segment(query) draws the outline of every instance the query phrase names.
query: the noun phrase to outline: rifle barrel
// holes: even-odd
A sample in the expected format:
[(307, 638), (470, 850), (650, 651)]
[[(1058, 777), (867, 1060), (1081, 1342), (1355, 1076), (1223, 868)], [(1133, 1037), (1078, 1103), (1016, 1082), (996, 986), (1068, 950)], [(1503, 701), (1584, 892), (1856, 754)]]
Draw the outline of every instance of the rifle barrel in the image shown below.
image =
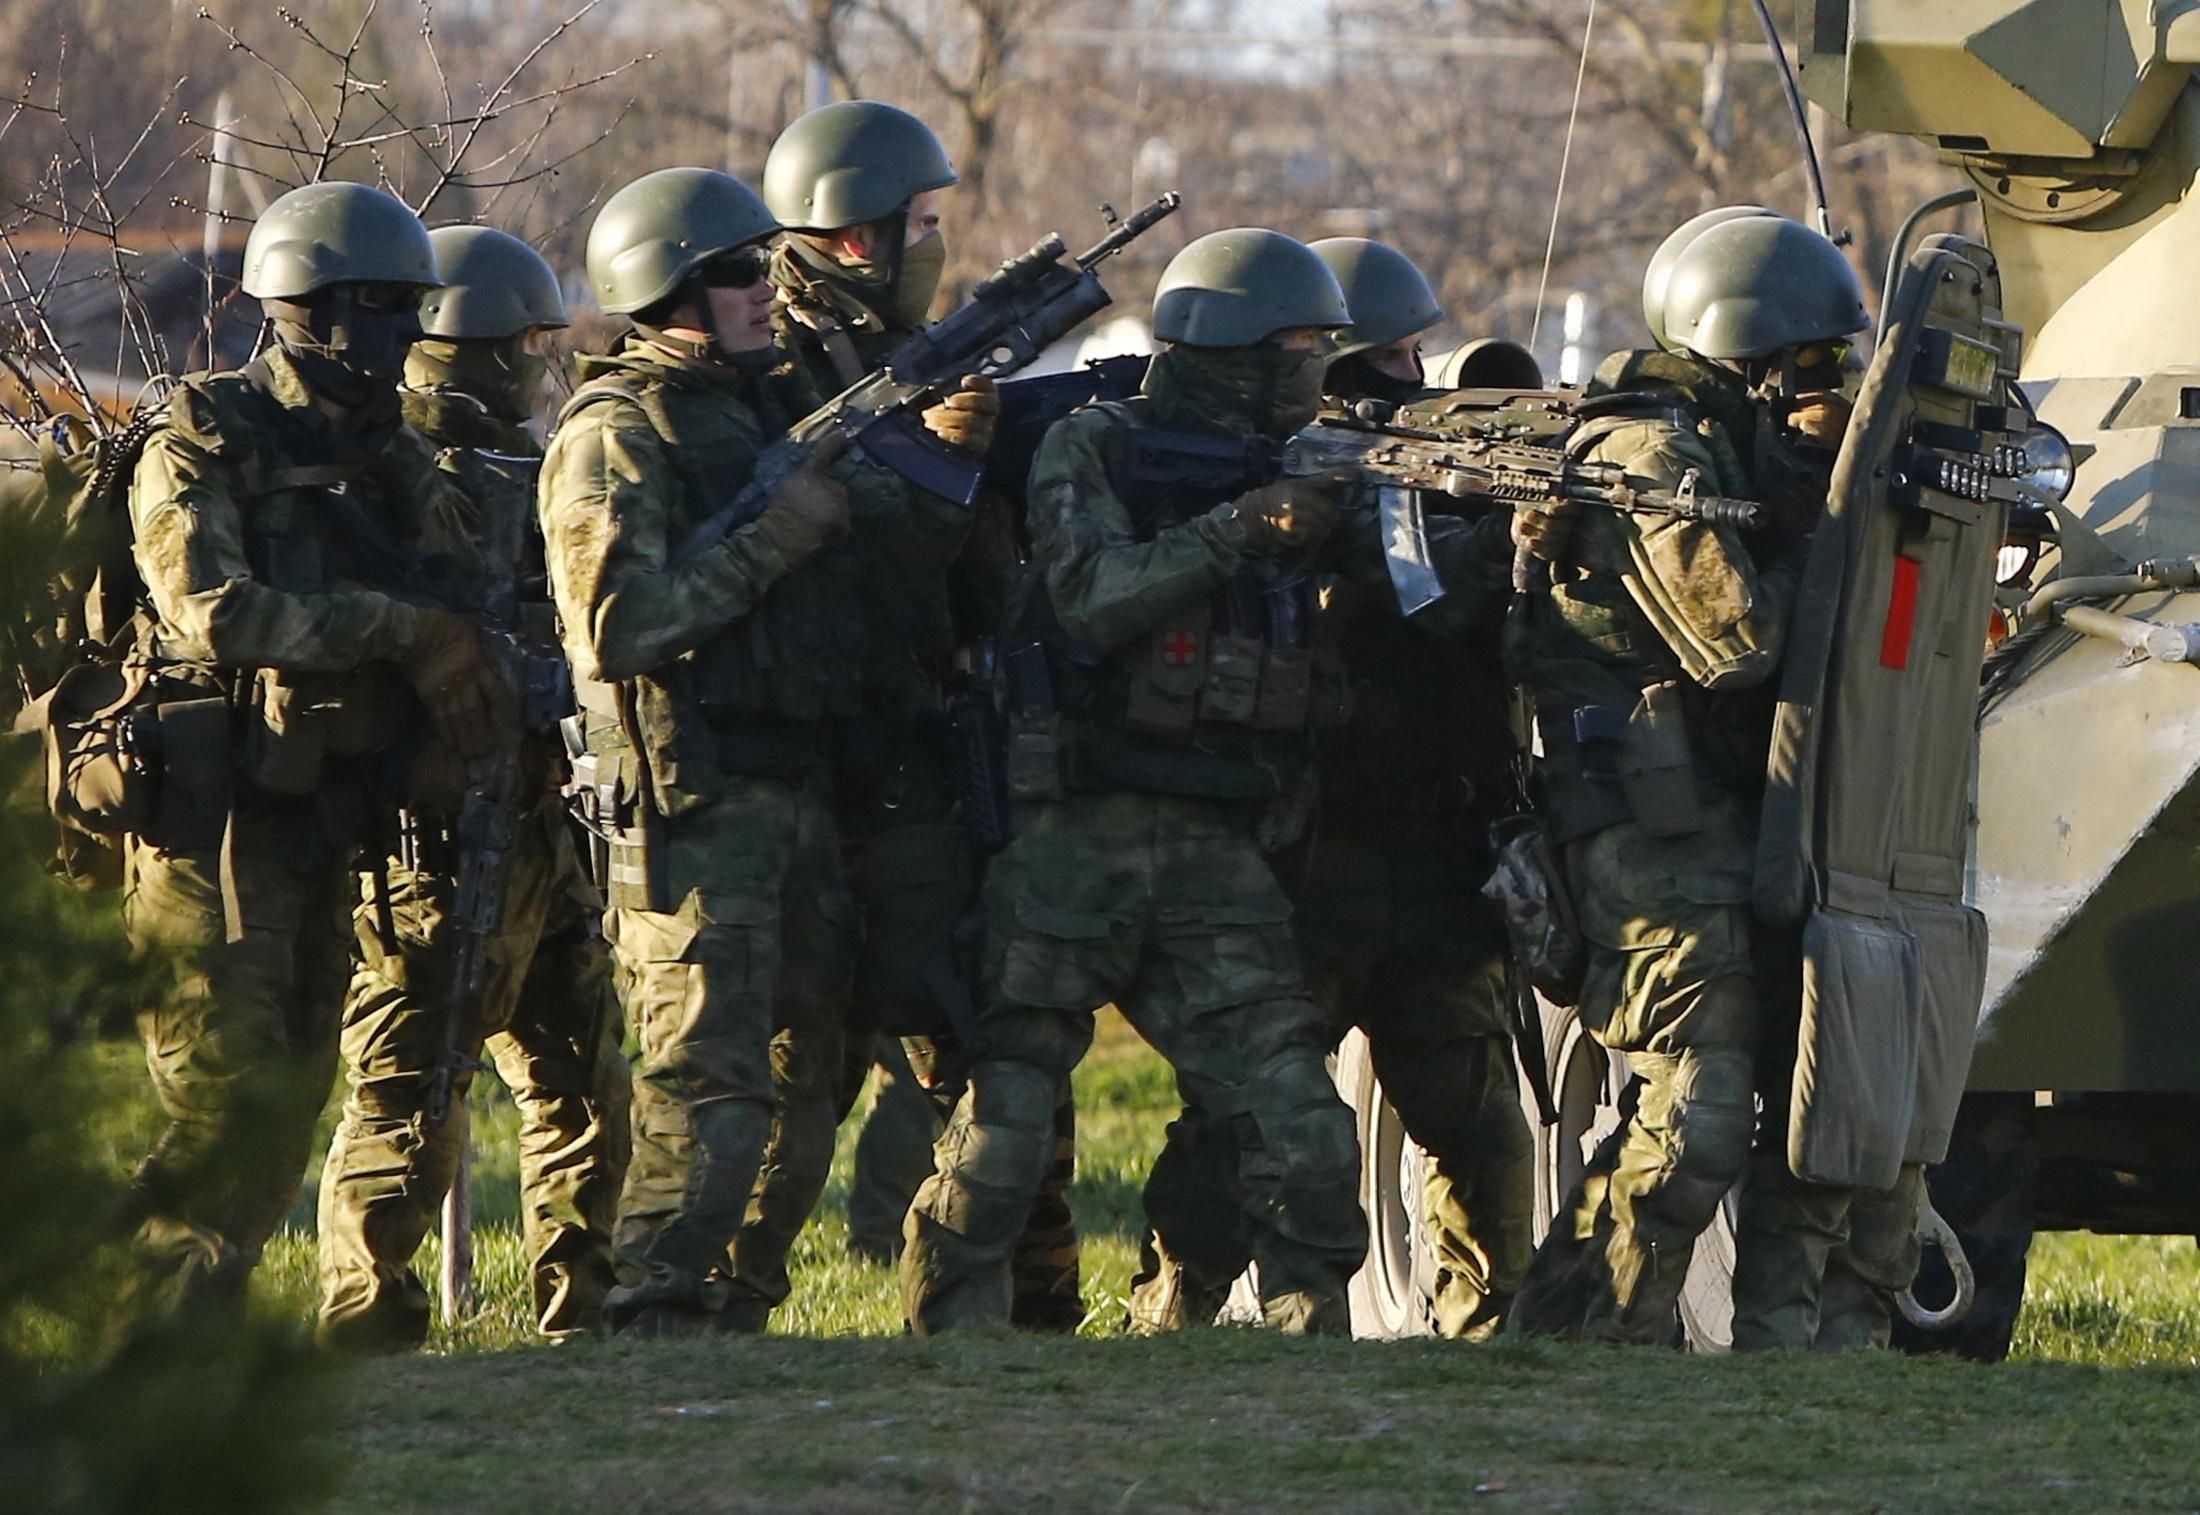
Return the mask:
[(1115, 254), (1178, 209), (1182, 202), (1181, 193), (1172, 190), (1164, 192), (1114, 228), (1110, 233), (1074, 260), (1079, 267), (1088, 270), (1098, 263)]

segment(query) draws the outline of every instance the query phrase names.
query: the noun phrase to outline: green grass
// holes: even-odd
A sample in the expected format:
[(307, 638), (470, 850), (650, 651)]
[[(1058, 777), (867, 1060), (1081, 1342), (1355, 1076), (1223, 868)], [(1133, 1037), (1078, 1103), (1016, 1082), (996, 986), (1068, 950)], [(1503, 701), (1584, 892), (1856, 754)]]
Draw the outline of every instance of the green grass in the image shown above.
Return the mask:
[[(1135, 1255), (1138, 1188), (1174, 1099), (1168, 1070), (1114, 1023), (1079, 1072), (1080, 1170), (1074, 1197), (1087, 1242), (1085, 1341), (987, 1334), (929, 1342), (903, 1338), (890, 1274), (847, 1257), (841, 1216), (852, 1125), (822, 1211), (798, 1246), (795, 1295), (764, 1339), (533, 1346), (525, 1329), (510, 1110), (492, 1090), (476, 1096), (482, 1179), (481, 1311), (420, 1357), (359, 1365), (339, 1445), (350, 1471), (335, 1508), (364, 1515), (465, 1508), (469, 1515), (530, 1515), (573, 1509), (840, 1511), (1581, 1509), (1676, 1510), (2192, 1510), (2200, 1507), (2200, 1464), (2189, 1432), (2200, 1376), (2200, 1253), (2189, 1240), (2046, 1236), (2036, 1247), (2015, 1362), (1996, 1369), (1887, 1357), (1755, 1361), (1502, 1341), (1494, 1347), (1289, 1341), (1256, 1332), (1212, 1329), (1161, 1342), (1122, 1338), (1122, 1304)], [(309, 1205), (276, 1245), (259, 1280), (265, 1307), (308, 1315), (313, 1292)]]

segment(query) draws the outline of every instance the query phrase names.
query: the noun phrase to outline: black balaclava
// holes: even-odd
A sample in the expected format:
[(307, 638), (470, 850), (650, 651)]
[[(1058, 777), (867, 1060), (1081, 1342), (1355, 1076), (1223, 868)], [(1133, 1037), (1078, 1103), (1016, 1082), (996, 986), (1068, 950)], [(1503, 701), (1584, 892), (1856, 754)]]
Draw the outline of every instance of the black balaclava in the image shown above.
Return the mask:
[[(1367, 360), (1366, 351), (1359, 351), (1337, 358), (1330, 363), (1323, 390), (1329, 396), (1346, 401), (1373, 399), (1396, 405), (1405, 404), (1425, 388), (1425, 374), (1418, 372), (1412, 379), (1403, 379), (1383, 371)], [(1416, 369), (1421, 367), (1416, 354)]]

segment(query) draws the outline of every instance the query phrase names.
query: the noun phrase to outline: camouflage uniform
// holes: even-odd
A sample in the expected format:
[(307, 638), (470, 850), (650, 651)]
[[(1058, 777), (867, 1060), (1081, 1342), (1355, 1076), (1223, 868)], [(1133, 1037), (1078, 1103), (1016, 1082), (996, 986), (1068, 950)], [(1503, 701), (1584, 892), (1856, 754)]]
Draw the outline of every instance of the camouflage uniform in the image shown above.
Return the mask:
[[(1591, 958), (1576, 1010), (1589, 1033), (1624, 1058), (1641, 1081), (1629, 1118), (1600, 1149), (1530, 1269), (1512, 1319), (1528, 1332), (1652, 1342), (1675, 1339), (1676, 1304), (1694, 1244), (1746, 1163), (1754, 1121), (1754, 1061), (1764, 1013), (1750, 904), (1756, 806), (1778, 662), (1799, 566), (1799, 536), (1745, 541), (1731, 528), (1586, 510), (1552, 588), (1531, 598), (1515, 650), (1539, 714), (1554, 838), (1560, 842)], [(1758, 495), (1738, 451), (1756, 437), (1752, 406), (1737, 377), (1687, 356), (1645, 355), (1599, 374), (1645, 392), (1645, 414), (1614, 419), (1588, 453), (1672, 488), (1692, 469), (1730, 496)], [(1618, 730), (1651, 688), (1680, 701), (1691, 759), (1660, 808), (1696, 801), (1700, 824), (1673, 823), (1621, 792)], [(1720, 661), (1709, 682), (1694, 678), (1625, 585), (1636, 575), (1660, 579)]]
[[(1210, 634), (1212, 603), (1235, 587), (1261, 593), (1243, 517), (1118, 483), (1110, 471), (1110, 435), (1133, 423), (1241, 437), (1249, 399), (1186, 380), (1194, 362), (1174, 349), (1155, 361), (1141, 400), (1079, 412), (1047, 435), (1030, 479), (1033, 557), (1059, 630), (1064, 797), (1023, 807), (1016, 837), (987, 878), (988, 929), (980, 1026), (986, 1043), (908, 1219), (901, 1268), (905, 1313), (919, 1333), (1008, 1319), (1008, 1259), (1054, 1151), (1053, 1115), (1092, 1033), (1092, 1013), (1111, 1000), (1173, 1066), (1187, 1102), (1229, 1129), (1229, 1139), (1189, 1155), (1197, 1176), (1178, 1191), (1195, 1204), (1220, 1203), (1238, 1220), (1246, 1253), (1260, 1262), (1265, 1319), (1289, 1330), (1346, 1331), (1345, 1286), (1365, 1251), (1353, 1125), (1324, 1070), (1325, 1028), (1306, 991), (1287, 900), (1255, 841), (1255, 813), (1302, 764), (1314, 699), (1305, 652)], [(1269, 701), (1219, 682), (1227, 671), (1271, 691)], [(1190, 1216), (1155, 1213), (1162, 1235), (1193, 1228)], [(1307, 592), (1304, 578), (1272, 590), (1288, 597)]]
[[(1533, 1264), (1512, 1318), (1526, 1331), (1662, 1343), (1675, 1338), (1675, 1307), (1695, 1241), (1746, 1167), (1764, 1172), (1767, 1158), (1750, 1156), (1760, 1087), (1775, 1104), (1758, 1147), (1785, 1171), (1783, 1121), (1799, 978), (1795, 943), (1757, 927), (1751, 908), (1756, 826), (1780, 657), (1808, 531), (1823, 504), (1826, 472), (1782, 443), (1734, 374), (1689, 354), (1621, 354), (1600, 370), (1595, 389), (1640, 389), (1652, 413), (1614, 421), (1589, 453), (1672, 487), (1691, 469), (1722, 493), (1764, 502), (1774, 524), (1748, 539), (1727, 528), (1586, 510), (1551, 591), (1535, 596), (1515, 647), (1538, 708), (1552, 816), (1591, 956), (1577, 1011), (1585, 1027), (1640, 1076), (1625, 1122), (1601, 1147)], [(1620, 729), (1645, 693), (1662, 685), (1683, 718), (1689, 758), (1677, 771), (1665, 762), (1666, 786), (1638, 807), (1623, 792)], [(1842, 1307), (1900, 1270), (1908, 1226), (1892, 1221), (1899, 1191), (1884, 1218), (1872, 1201), (1852, 1234), (1824, 1236)], [(1622, 577), (1659, 580), (1710, 660), (1692, 674)], [(1802, 1325), (1802, 1314), (1755, 1325), (1786, 1291), (1737, 1280), (1737, 1343), (1759, 1346)], [(1694, 826), (1674, 818), (1692, 796), (1698, 815)], [(1870, 1327), (1854, 1321), (1834, 1328), (1830, 1341)]]
[[(841, 821), (852, 850), (851, 874), (868, 928), (850, 1029), (857, 1044), (869, 1042), (877, 1095), (857, 1148), (848, 1211), (851, 1247), (878, 1257), (898, 1253), (908, 1203), (931, 1168), (931, 1149), (967, 1084), (973, 1054), (940, 996), (965, 994), (973, 965), (962, 940), (976, 908), (980, 864), (956, 816), (957, 762), (941, 713), (941, 683), (957, 643), (996, 629), (1001, 584), (1016, 571), (1005, 500), (991, 488), (978, 500), (971, 536), (937, 544), (962, 550), (955, 564), (884, 565), (879, 589), (900, 604), (913, 656), (897, 683), (872, 692), (865, 749), (843, 778)], [(879, 365), (915, 329), (896, 326), (805, 245), (790, 237), (774, 254), (775, 316), (781, 344), (819, 393), (836, 393)], [(1067, 1196), (1074, 1165), (1074, 1107), (1066, 1095), (1058, 1112), (1055, 1154), (1012, 1264), (1016, 1324), (1071, 1331), (1083, 1320), (1077, 1235)], [(784, 1099), (776, 1141), (815, 1148), (815, 1187), (783, 1193), (768, 1170), (736, 1255), (745, 1272), (752, 1260), (783, 1256), (816, 1202), (834, 1133), (814, 1111), (807, 1130), (789, 1128), (797, 1106)], [(851, 1073), (859, 1081), (866, 1065), (850, 1057)]]
[[(590, 752), (616, 778), (619, 810), (607, 931), (641, 1047), (633, 1098), (634, 1148), (620, 1208), (614, 1317), (752, 1328), (786, 1290), (784, 1266), (733, 1282), (727, 1250), (741, 1229), (772, 1131), (777, 1085), (839, 1094), (844, 1024), (860, 929), (843, 870), (830, 784), (839, 727), (858, 715), (874, 661), (895, 651), (866, 617), (870, 562), (912, 556), (925, 529), (898, 479), (848, 465), (852, 533), (794, 568), (753, 523), (685, 563), (670, 562), (672, 550), (751, 473), (758, 448), (816, 404), (816, 395), (785, 369), (706, 361), (636, 338), (613, 358), (589, 361), (545, 462), (540, 499), (551, 577), (582, 695)], [(818, 1028), (808, 1047), (773, 1036), (774, 1026)]]
[[(546, 780), (521, 824), (500, 934), (489, 953), (480, 1024), (460, 1039), (458, 1050), (470, 1063), (485, 1046), (520, 1111), (522, 1225), (538, 1328), (555, 1337), (593, 1329), (611, 1279), (610, 1235), (629, 1134), (621, 1024), (600, 929), (602, 901), (580, 866), (556, 785)], [(359, 954), (345, 1015), (342, 1048), (351, 1090), (324, 1165), (319, 1199), (323, 1339), (363, 1348), (404, 1348), (425, 1342), (430, 1322), (428, 1294), (409, 1265), (465, 1155), (458, 1121), (429, 1122), (429, 1088), (444, 1053), (449, 941), (445, 928), (455, 874), (443, 837), (422, 838), (433, 865), (415, 869), (392, 857), (383, 872), (398, 941), (384, 942), (371, 878), (354, 915)], [(531, 434), (458, 389), (409, 387), (402, 395), (406, 422), (440, 448), (472, 448), (521, 457), (540, 452)], [(528, 769), (548, 779), (563, 766), (555, 741), (528, 752)], [(416, 380), (433, 374), (426, 353), (416, 348), (410, 367)], [(468, 1070), (454, 1080), (452, 1101), (463, 1102), (472, 1080)]]
[[(463, 504), (401, 421), (394, 392), (378, 397), (339, 423), (319, 411), (291, 359), (278, 348), (244, 371), (184, 382), (138, 465), (130, 501), (136, 561), (158, 619), (151, 640), (172, 697), (227, 698), (240, 705), (237, 753), (164, 751), (166, 804), (153, 826), (128, 845), (125, 914), (133, 942), (176, 952), (175, 993), (139, 1017), (149, 1064), (169, 1124), (138, 1175), (140, 1218), (131, 1295), (145, 1305), (205, 1297), (241, 1300), (244, 1280), (294, 1199), (333, 1071), (350, 950), (351, 858), (368, 800), (366, 753), (418, 718), (418, 706), (394, 668), (423, 632), (420, 610), (360, 583), (389, 582), (390, 561), (340, 524), (325, 500), (337, 484), (360, 519), (401, 550), (434, 542), (453, 529)], [(187, 805), (185, 773), (236, 775), (230, 800)]]
[[(1438, 517), (1429, 522), (1432, 548), (1448, 589), (1445, 599), (1404, 622), (1380, 555), (1362, 551), (1332, 565), (1323, 615), (1337, 637), (1352, 691), (1350, 721), (1323, 749), (1317, 815), (1311, 835), (1275, 860), (1295, 912), (1309, 983), (1334, 1047), (1355, 1025), (1366, 1032), (1384, 1092), (1412, 1137), (1429, 1153), (1424, 1211), (1438, 1258), (1435, 1319), (1442, 1335), (1481, 1338), (1497, 1329), (1531, 1253), (1532, 1141), (1521, 1112), (1510, 1044), (1503, 926), (1477, 888), (1488, 872), (1488, 825), (1507, 805), (1512, 745), (1495, 631), (1508, 596), (1499, 518), (1476, 528)], [(1244, 1260), (1226, 1226), (1214, 1235), (1151, 1236), (1132, 1298), (1134, 1323), (1151, 1330), (1214, 1316)], [(1189, 1172), (1183, 1151), (1221, 1139), (1196, 1108), (1176, 1121), (1148, 1188), (1148, 1211), (1210, 1220), (1218, 1210), (1159, 1198)]]

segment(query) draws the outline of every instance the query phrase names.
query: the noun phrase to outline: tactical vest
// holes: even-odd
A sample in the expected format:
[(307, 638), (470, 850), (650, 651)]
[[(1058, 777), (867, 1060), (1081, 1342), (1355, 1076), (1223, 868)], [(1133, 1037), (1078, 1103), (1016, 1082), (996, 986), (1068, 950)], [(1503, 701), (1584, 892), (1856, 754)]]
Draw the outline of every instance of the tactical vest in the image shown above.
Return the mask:
[[(821, 769), (831, 760), (832, 724), (861, 712), (867, 625), (860, 561), (850, 542), (830, 543), (771, 586), (755, 609), (658, 669), (625, 682), (620, 692), (583, 683), (579, 694), (590, 712), (590, 744), (627, 737), (641, 748), (657, 808), (671, 816), (715, 796), (724, 773), (791, 774)], [(559, 424), (592, 407), (619, 402), (637, 411), (660, 441), (673, 477), (660, 485), (667, 507), (662, 538), (670, 551), (753, 475), (759, 451), (808, 408), (804, 387), (772, 376), (761, 414), (756, 401), (714, 384), (684, 383), (654, 365), (613, 359), (609, 371), (590, 378), (565, 406)]]
[[(270, 394), (263, 371), (247, 370), (185, 380), (167, 421), (213, 456), (228, 475), (230, 497), (240, 517), (244, 549), (255, 580), (285, 593), (311, 597), (356, 584), (465, 606), (467, 569), (458, 561), (413, 550), (422, 528), (421, 505), (394, 469), (389, 448), (414, 444), (394, 433), (364, 455), (330, 461), (330, 441)], [(277, 794), (306, 794), (322, 786), (326, 759), (355, 757), (396, 746), (420, 725), (423, 713), (398, 668), (378, 661), (339, 672), (228, 669), (196, 664), (162, 641), (158, 625), (150, 638), (153, 655), (181, 663), (166, 676), (226, 691), (233, 701), (258, 707), (261, 719), (246, 729), (245, 773), (260, 790)]]
[[(1702, 802), (1717, 794), (1733, 796), (1752, 809), (1761, 790), (1778, 681), (1723, 692), (1702, 687), (1613, 571), (1555, 575), (1550, 588), (1527, 597), (1507, 631), (1509, 661), (1534, 696), (1551, 832), (1562, 843), (1632, 819), (1657, 835), (1684, 835), (1694, 830)], [(1724, 494), (1769, 503), (1753, 460), (1793, 459), (1724, 371), (1709, 369), (1680, 354), (1630, 354), (1600, 370), (1600, 393), (1642, 392), (1641, 412), (1616, 411), (1576, 432), (1568, 447), (1585, 454), (1616, 429), (1645, 419), (1691, 429), (1711, 456), (1717, 476), (1704, 484)], [(1574, 542), (1576, 557), (1617, 557), (1625, 528), (1615, 516), (1591, 508), (1583, 512)], [(1800, 541), (1777, 526), (1752, 535), (1747, 545), (1758, 557), (1797, 550)], [(1805, 506), (1812, 483), (1806, 470), (1789, 466), (1779, 482), (1791, 516)], [(1823, 503), (1823, 473), (1815, 478), (1816, 502)]]
[[(1183, 614), (1105, 655), (1095, 656), (1055, 634), (1064, 690), (1063, 711), (1078, 727), (1066, 750), (1065, 778), (1070, 788), (1136, 790), (1225, 799), (1270, 799), (1292, 786), (1307, 768), (1313, 731), (1342, 723), (1346, 692), (1333, 647), (1318, 644), (1317, 576), (1287, 565), (1256, 559)], [(1136, 539), (1143, 542), (1215, 508), (1235, 494), (1143, 485), (1127, 478), (1120, 446), (1106, 447), (1111, 486), (1131, 511)], [(1110, 443), (1150, 420), (1151, 400), (1141, 397), (1096, 405), (1113, 419)]]

